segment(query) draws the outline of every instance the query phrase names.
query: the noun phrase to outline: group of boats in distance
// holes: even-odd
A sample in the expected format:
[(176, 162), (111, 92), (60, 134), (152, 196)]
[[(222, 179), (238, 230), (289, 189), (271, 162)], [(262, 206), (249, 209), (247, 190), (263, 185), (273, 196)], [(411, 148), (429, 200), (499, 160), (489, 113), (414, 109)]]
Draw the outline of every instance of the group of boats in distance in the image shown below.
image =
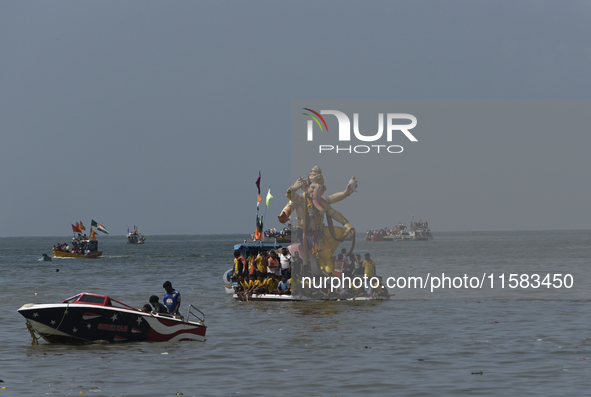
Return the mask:
[[(72, 238), (71, 244), (57, 244), (52, 248), (53, 257), (68, 258), (97, 258), (102, 256), (103, 252), (98, 250), (98, 238), (94, 226), (89, 236), (83, 232), (86, 230), (80, 221), (71, 226), (76, 235)], [(146, 237), (139, 233), (137, 225), (131, 233), (128, 228), (127, 239), (127, 244), (145, 244)], [(102, 232), (108, 234), (102, 225), (93, 220), (91, 224), (100, 226), (96, 229)], [(51, 257), (43, 253), (38, 259), (40, 261), (50, 261)]]
[[(146, 341), (205, 341), (206, 327), (204, 323), (205, 314), (190, 304), (185, 316), (175, 316), (168, 314), (140, 310), (104, 295), (83, 292), (61, 302), (48, 304), (30, 303), (24, 305), (17, 310), (27, 321), (27, 327), (35, 343), (40, 337), (51, 343), (80, 344)], [(103, 226), (93, 220), (90, 236), (86, 235), (82, 222), (77, 222), (72, 228), (75, 234), (70, 244), (56, 244), (53, 248), (53, 256), (65, 258), (99, 258), (103, 252), (98, 250), (98, 240), (95, 229), (108, 234)], [(128, 228), (127, 244), (145, 244), (145, 237), (140, 234), (136, 225), (131, 233)], [(51, 261), (51, 257), (43, 253), (37, 260), (41, 261)]]
[(400, 223), (394, 228), (390, 229), (386, 228), (378, 230), (367, 230), (365, 238), (366, 241), (427, 241), (433, 239), (433, 235), (432, 235), (427, 222), (421, 220), (417, 222), (413, 220), (408, 228), (405, 223)]

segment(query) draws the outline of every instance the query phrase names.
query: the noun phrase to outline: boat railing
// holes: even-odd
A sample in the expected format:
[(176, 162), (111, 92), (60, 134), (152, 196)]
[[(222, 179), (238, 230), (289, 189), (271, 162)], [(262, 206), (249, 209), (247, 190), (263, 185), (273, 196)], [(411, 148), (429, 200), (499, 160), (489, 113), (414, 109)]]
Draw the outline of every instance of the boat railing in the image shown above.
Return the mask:
[[(189, 304), (189, 305), (187, 313), (187, 318), (186, 316), (187, 321), (191, 321), (191, 316), (198, 320), (196, 322), (200, 324), (204, 324), (205, 314), (193, 305)], [(201, 317), (193, 312), (192, 309), (197, 312), (201, 314)]]

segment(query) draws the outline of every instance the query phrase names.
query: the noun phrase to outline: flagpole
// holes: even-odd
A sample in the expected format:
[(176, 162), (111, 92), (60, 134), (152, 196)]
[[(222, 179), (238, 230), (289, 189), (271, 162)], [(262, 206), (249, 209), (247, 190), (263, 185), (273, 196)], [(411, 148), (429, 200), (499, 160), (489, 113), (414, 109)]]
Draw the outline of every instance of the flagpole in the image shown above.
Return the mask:
[[(265, 212), (264, 217), (266, 217), (266, 213), (268, 206), (267, 204), (265, 207)], [(269, 192), (270, 190), (270, 185), (269, 187)]]

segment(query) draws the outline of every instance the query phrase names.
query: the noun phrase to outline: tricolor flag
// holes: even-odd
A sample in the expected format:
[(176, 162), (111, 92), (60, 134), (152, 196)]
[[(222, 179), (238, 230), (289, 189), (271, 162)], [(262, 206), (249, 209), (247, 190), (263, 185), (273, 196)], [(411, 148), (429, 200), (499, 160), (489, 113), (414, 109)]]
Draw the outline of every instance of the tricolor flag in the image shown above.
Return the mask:
[(97, 228), (97, 230), (102, 232), (106, 234), (110, 234), (108, 232), (102, 224), (95, 222), (97, 221), (92, 220), (91, 225), (92, 226)]
[(266, 199), (266, 205), (268, 208), (269, 204), (269, 200), (274, 197), (271, 194), (270, 189), (269, 187), (268, 193)]

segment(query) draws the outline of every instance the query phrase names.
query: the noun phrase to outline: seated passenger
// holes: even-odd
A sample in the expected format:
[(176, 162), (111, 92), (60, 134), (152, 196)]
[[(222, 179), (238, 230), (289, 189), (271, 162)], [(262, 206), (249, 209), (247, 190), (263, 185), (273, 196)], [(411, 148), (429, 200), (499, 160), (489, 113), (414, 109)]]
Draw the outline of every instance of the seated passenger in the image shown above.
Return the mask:
[(249, 292), (253, 287), (253, 283), (250, 278), (250, 276), (246, 275), (241, 283), (242, 288), (244, 292)]
[(154, 308), (153, 312), (158, 313), (164, 314), (168, 314), (169, 313), (167, 308), (163, 304), (159, 302), (159, 300), (158, 296), (154, 295), (152, 295), (149, 300), (150, 303)]
[(259, 275), (257, 280), (254, 282), (253, 287), (253, 293), (256, 294), (263, 294), (267, 293), (267, 280), (262, 277), (264, 276), (260, 275)]
[(152, 306), (149, 304), (145, 304), (140, 311), (148, 313), (152, 312)]
[(268, 293), (272, 294), (276, 294), (277, 292), (277, 286), (279, 282), (279, 281), (276, 275), (273, 274), (269, 276), (269, 278), (267, 280), (267, 287)]
[(379, 282), (379, 286), (376, 288), (372, 288), (373, 292), (377, 294), (378, 297), (387, 298), (390, 296), (390, 295), (387, 289), (383, 283), (382, 278), (381, 276), (378, 276)]
[(286, 276), (282, 276), (280, 281), (277, 287), (277, 290), (280, 295), (287, 294), (291, 294), (290, 285), (290, 283), (286, 280)]
[(243, 286), (244, 280), (243, 276), (239, 275), (241, 276), (238, 276), (237, 284), (235, 285), (234, 286), (234, 292), (236, 293), (240, 292), (244, 290)]

